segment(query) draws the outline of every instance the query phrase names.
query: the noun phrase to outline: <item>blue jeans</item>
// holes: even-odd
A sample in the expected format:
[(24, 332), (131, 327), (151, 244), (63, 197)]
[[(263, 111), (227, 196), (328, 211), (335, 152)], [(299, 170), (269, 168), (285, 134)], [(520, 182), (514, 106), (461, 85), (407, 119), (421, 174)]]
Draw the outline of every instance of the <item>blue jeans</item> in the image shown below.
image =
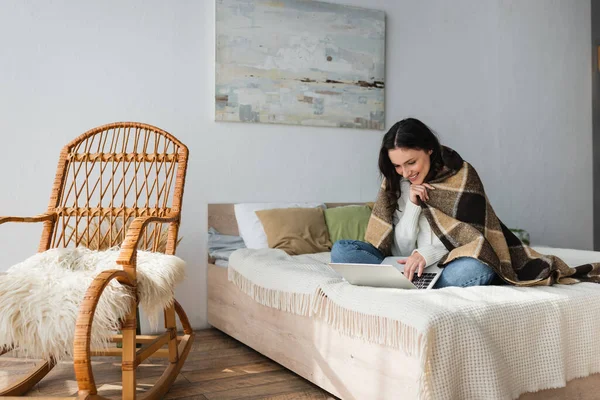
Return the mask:
[(336, 263), (368, 264), (381, 264), (385, 257), (378, 249), (369, 243), (356, 240), (339, 240), (332, 245), (331, 256), (331, 262)]
[[(440, 277), (436, 283), (434, 288), (439, 288), (451, 286), (467, 287), (470, 286), (487, 285), (497, 278), (496, 274), (492, 269), (475, 258), (467, 257), (462, 257), (451, 262), (444, 267)], [(379, 264), (384, 260), (384, 256), (379, 250), (369, 243), (353, 240), (341, 240), (334, 243), (331, 253), (331, 261), (335, 263), (348, 263)]]
[(486, 285), (491, 284), (497, 277), (496, 273), (488, 266), (477, 259), (470, 257), (462, 257), (452, 261), (445, 266), (434, 288), (440, 288), (453, 286), (464, 287)]

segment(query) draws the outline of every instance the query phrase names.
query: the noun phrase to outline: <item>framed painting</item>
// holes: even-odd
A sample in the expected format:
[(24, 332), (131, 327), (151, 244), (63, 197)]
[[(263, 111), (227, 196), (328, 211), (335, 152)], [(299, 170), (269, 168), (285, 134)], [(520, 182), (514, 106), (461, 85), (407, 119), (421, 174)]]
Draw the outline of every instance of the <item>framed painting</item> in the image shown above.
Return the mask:
[(371, 129), (384, 129), (385, 13), (380, 11), (316, 1), (290, 0), (216, 0), (216, 66), (215, 121), (246, 122)]

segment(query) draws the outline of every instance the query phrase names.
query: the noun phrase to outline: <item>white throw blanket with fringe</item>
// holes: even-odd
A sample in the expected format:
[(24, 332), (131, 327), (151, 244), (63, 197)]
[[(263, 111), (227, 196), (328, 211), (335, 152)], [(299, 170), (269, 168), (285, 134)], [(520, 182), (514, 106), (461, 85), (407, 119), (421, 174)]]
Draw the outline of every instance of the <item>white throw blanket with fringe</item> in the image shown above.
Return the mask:
[[(49, 360), (53, 358), (57, 360), (72, 356), (75, 325), (80, 305), (89, 286), (95, 277), (106, 269), (123, 269), (115, 263), (119, 253), (118, 249), (103, 251), (94, 251), (84, 248), (71, 249), (53, 249), (35, 255), (9, 268), (5, 274), (0, 274), (0, 348), (12, 346), (19, 356)], [(173, 302), (175, 285), (183, 280), (185, 275), (185, 262), (176, 256), (139, 251), (137, 255), (137, 277), (140, 306), (152, 325), (156, 325), (159, 311)], [(133, 303), (131, 290), (114, 280), (104, 290), (96, 310), (92, 332), (92, 348), (106, 348), (108, 340), (119, 328), (119, 321), (125, 317)]]
[[(421, 361), (419, 391), (421, 399), (514, 399), (525, 392), (561, 387), (569, 380), (600, 372), (600, 347), (593, 344), (600, 330), (600, 285), (589, 283), (530, 288), (507, 286), (493, 286), (431, 290), (407, 290), (360, 287), (347, 284), (328, 267), (329, 253), (291, 257), (279, 250), (257, 250), (245, 249), (234, 252), (230, 258), (229, 277), (240, 289), (263, 305), (325, 320), (342, 333), (398, 349)], [(600, 253), (576, 250), (536, 248), (539, 252), (558, 255), (571, 265), (600, 260)]]
[[(241, 249), (233, 252), (229, 260), (228, 278), (260, 304), (300, 315), (309, 315), (311, 311), (311, 302), (319, 285), (332, 281), (340, 281), (339, 277), (327, 264), (330, 260), (330, 253), (320, 253), (291, 256), (282, 250), (274, 249)], [(232, 264), (236, 267), (231, 268)]]

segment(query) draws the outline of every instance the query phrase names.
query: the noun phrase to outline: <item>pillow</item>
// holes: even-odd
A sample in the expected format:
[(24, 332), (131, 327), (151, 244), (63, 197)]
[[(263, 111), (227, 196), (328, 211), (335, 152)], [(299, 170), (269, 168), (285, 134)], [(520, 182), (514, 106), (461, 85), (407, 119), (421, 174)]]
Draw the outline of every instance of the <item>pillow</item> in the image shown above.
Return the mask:
[(208, 252), (211, 257), (217, 260), (228, 260), (232, 252), (238, 249), (245, 248), (244, 242), (240, 236), (227, 235), (221, 234), (214, 228), (210, 227), (208, 231)]
[(331, 244), (322, 208), (287, 208), (282, 209), (260, 210), (255, 212), (261, 222), (267, 237), (269, 247), (286, 251), (289, 255), (297, 255), (331, 251)]
[(324, 211), (324, 214), (331, 242), (334, 243), (339, 240), (345, 239), (350, 240), (357, 240), (364, 241), (365, 234), (371, 214), (371, 208), (366, 205), (350, 205), (340, 207), (330, 208)]
[(259, 210), (291, 208), (313, 208), (318, 207), (325, 208), (324, 203), (242, 203), (234, 205), (234, 210), (240, 235), (243, 239), (247, 248), (259, 249), (269, 247), (266, 234), (260, 221), (255, 212)]

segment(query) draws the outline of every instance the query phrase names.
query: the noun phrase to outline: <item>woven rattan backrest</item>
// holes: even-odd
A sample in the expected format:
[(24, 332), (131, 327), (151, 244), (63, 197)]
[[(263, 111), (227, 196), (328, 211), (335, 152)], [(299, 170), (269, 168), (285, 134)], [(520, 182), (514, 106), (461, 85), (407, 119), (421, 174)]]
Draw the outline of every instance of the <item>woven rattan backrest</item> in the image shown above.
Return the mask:
[[(127, 228), (133, 219), (140, 216), (163, 216), (180, 212), (184, 186), (188, 155), (188, 148), (170, 134), (158, 128), (141, 123), (123, 122), (105, 125), (88, 131), (65, 146), (61, 153), (48, 211), (57, 213), (57, 221), (46, 223), (40, 245), (40, 251), (58, 247), (84, 246), (96, 249), (104, 249), (119, 245), (123, 242)], [(174, 254), (179, 222), (172, 225), (150, 224), (140, 243), (139, 249), (164, 252)]]

